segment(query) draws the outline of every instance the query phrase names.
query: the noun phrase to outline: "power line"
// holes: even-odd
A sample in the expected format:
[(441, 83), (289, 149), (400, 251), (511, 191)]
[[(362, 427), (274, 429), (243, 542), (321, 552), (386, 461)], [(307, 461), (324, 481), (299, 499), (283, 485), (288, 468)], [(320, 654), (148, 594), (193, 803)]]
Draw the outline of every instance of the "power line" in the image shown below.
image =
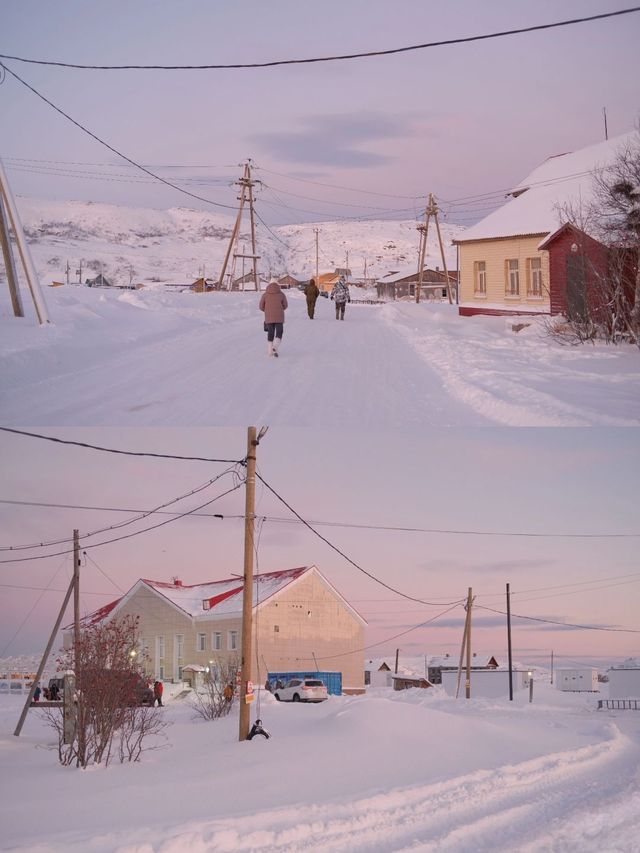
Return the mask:
[(145, 457), (176, 460), (181, 461), (194, 461), (225, 464), (241, 465), (245, 465), (245, 459), (223, 459), (206, 457), (188, 456), (140, 451), (127, 451), (119, 449), (95, 445), (88, 443), (64, 439), (12, 428), (0, 426), (0, 431), (6, 432), (61, 444), (80, 447), (87, 449), (116, 454), (137, 457)]
[[(12, 589), (36, 591), (55, 592), (66, 592), (66, 589), (63, 589), (51, 587), (41, 587), (13, 584), (0, 583), (0, 588), (8, 588)], [(92, 595), (105, 596), (113, 598), (113, 593), (87, 591), (83, 589), (83, 595)]]
[[(189, 516), (201, 509), (212, 504), (216, 501), (240, 488), (243, 484), (241, 481), (229, 489), (201, 505), (174, 517), (134, 532), (100, 542), (86, 545), (84, 549), (94, 548), (128, 539), (147, 532), (157, 529), (173, 522)], [(0, 560), (0, 564), (17, 563), (50, 558), (56, 556), (73, 553), (73, 549), (57, 552), (50, 554), (4, 560)]]
[[(316, 536), (342, 557), (355, 568), (375, 582), (392, 592), (406, 599), (430, 606), (440, 606), (440, 604), (423, 600), (409, 595), (391, 586), (374, 575), (359, 565), (321, 534), (308, 522), (280, 495), (264, 479), (257, 471), (256, 476), (272, 494)], [(461, 600), (447, 603), (457, 606)]]
[(19, 82), (27, 88), (56, 111), (85, 133), (136, 168), (162, 183), (190, 197), (214, 206), (233, 210), (237, 209), (232, 205), (223, 204), (193, 193), (164, 178), (133, 160), (99, 137), (56, 105), (4, 64), (0, 62), (1, 66)]
[[(309, 518), (308, 523), (318, 526), (391, 532), (424, 533), (432, 534), (517, 537), (590, 539), (603, 538), (640, 538), (640, 533), (564, 533), (501, 531), (497, 530), (485, 531), (462, 529), (428, 528), (329, 521)], [(66, 504), (46, 502), (0, 499), (0, 504), (23, 506), (34, 506), (51, 508), (115, 512), (144, 513), (145, 510), (132, 508), (88, 505)], [(304, 519), (295, 519), (265, 515), (264, 520), (272, 522), (288, 524), (307, 523)], [(564, 584), (557, 587), (543, 587), (511, 593), (515, 595), (533, 591), (568, 587), (578, 584)], [(244, 518), (244, 515), (225, 515), (226, 519)], [(200, 513), (204, 517), (218, 517), (218, 514)], [(175, 514), (153, 509), (154, 514)], [(580, 583), (591, 583), (596, 581), (577, 582)], [(237, 464), (245, 464), (241, 461)]]
[[(595, 630), (611, 632), (634, 633), (640, 633), (640, 629), (615, 628), (610, 627), (576, 624), (567, 622), (563, 622), (556, 620), (552, 620), (540, 617), (525, 616), (517, 614), (511, 613), (511, 617), (532, 621), (557, 625), (562, 627), (589, 630)], [(499, 610), (481, 605), (476, 605), (476, 608), (489, 611), (498, 614), (506, 616), (506, 611)]]
[(494, 32), (473, 36), (455, 38), (389, 49), (309, 58), (278, 60), (263, 62), (195, 65), (94, 65), (33, 59), (10, 55), (0, 54), (0, 58), (32, 64), (87, 70), (212, 70), (258, 68), (317, 63), (392, 55), (437, 47), (468, 43), (557, 28), (620, 16), (640, 11), (640, 7), (632, 7), (611, 12), (520, 28)]
[[(335, 655), (317, 657), (318, 660), (328, 660), (342, 657), (368, 650), (375, 647), (392, 641), (397, 639), (434, 622), (461, 605), (461, 602), (456, 602), (455, 604), (433, 617), (409, 628), (399, 633), (372, 644), (347, 652), (335, 654)], [(295, 658), (295, 660), (312, 660), (312, 658)]]
[[(230, 468), (203, 484), (150, 510), (140, 510), (135, 517), (83, 534), (79, 538), (84, 540), (100, 534), (124, 527), (142, 520), (165, 509), (165, 508), (203, 491), (231, 472), (233, 468)], [(44, 542), (12, 546), (0, 546), (0, 551), (10, 551), (27, 550), (35, 548), (52, 547), (73, 541), (72, 537)], [(181, 513), (170, 513), (175, 516)]]

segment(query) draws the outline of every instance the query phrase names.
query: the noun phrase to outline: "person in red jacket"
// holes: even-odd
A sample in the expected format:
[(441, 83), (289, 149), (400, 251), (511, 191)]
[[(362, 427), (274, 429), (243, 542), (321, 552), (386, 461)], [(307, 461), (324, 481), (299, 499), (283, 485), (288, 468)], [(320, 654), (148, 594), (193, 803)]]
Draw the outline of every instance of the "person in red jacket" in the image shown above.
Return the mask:
[(267, 333), (268, 347), (268, 356), (278, 356), (278, 350), (283, 335), (284, 313), (288, 306), (286, 297), (275, 279), (271, 280), (260, 300), (259, 307), (264, 313), (264, 328)]
[(153, 685), (154, 703), (154, 707), (157, 701), (159, 707), (163, 706), (162, 700), (163, 690), (163, 684), (160, 680), (156, 680)]

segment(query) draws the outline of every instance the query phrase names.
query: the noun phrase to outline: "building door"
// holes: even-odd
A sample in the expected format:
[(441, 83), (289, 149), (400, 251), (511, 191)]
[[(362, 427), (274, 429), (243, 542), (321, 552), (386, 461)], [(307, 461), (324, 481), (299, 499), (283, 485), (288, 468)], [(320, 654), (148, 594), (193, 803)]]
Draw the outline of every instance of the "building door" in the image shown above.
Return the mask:
[(586, 322), (588, 318), (586, 270), (586, 259), (582, 253), (567, 254), (567, 315), (569, 320), (580, 322)]

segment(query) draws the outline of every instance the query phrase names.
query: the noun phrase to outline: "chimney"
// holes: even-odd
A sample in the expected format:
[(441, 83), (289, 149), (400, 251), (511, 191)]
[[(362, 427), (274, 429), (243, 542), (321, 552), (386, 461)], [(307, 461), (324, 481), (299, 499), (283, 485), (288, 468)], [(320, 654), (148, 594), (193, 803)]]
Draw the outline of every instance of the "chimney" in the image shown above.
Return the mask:
[(172, 580), (174, 586), (178, 587), (182, 587), (183, 585), (182, 580), (177, 577), (173, 577)]

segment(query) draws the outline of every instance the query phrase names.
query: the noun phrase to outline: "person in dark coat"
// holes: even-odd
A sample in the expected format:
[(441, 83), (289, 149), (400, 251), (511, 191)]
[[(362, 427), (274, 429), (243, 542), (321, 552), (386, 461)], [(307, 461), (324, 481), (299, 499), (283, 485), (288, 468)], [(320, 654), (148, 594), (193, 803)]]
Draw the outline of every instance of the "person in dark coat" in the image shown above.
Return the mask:
[(346, 282), (344, 276), (340, 276), (339, 281), (334, 286), (331, 293), (331, 299), (335, 301), (336, 315), (336, 319), (344, 320), (345, 310), (347, 302), (350, 302), (350, 296), (348, 287)]
[(311, 278), (305, 289), (308, 315), (310, 319), (314, 319), (314, 314), (316, 302), (319, 294), (319, 290), (315, 282), (315, 279)]
[(156, 701), (159, 707), (163, 707), (162, 699), (163, 691), (163, 684), (160, 680), (155, 680), (153, 687), (153, 692), (154, 700), (153, 704), (155, 707)]
[(35, 689), (33, 696), (33, 701), (37, 703), (39, 701), (41, 694), (41, 689), (39, 684), (38, 684)]
[(259, 307), (264, 313), (264, 327), (267, 334), (269, 356), (278, 356), (278, 349), (283, 336), (284, 313), (288, 306), (287, 299), (276, 280), (272, 278), (260, 300)]

